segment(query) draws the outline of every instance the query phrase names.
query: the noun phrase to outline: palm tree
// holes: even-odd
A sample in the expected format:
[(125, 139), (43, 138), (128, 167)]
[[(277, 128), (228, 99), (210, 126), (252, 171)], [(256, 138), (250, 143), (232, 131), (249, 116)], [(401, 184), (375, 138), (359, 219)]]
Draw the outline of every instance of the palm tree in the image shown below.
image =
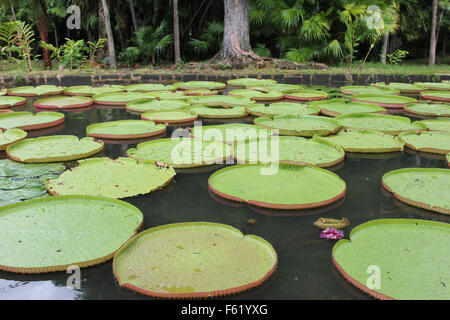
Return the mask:
[(104, 18), (107, 35), (108, 42), (109, 58), (109, 63), (111, 67), (115, 69), (117, 66), (115, 52), (115, 48), (113, 36), (110, 19), (109, 10), (106, 0), (101, 0), (102, 9)]
[(432, 20), (431, 29), (430, 44), (429, 61), (429, 65), (435, 65), (436, 49), (437, 40), (436, 42), (437, 19), (438, 1), (438, 0), (433, 0), (432, 9)]
[(180, 59), (180, 42), (179, 25), (178, 6), (178, 0), (173, 0), (173, 6), (174, 26), (174, 39), (175, 59), (175, 64), (178, 64)]

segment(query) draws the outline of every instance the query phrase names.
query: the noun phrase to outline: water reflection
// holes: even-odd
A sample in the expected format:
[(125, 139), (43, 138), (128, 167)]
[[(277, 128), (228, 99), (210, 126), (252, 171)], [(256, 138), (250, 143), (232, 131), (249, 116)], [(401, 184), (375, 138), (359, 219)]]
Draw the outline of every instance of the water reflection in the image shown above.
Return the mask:
[(0, 300), (76, 300), (82, 298), (82, 293), (74, 289), (61, 285), (56, 284), (52, 281), (46, 281), (26, 282), (7, 280), (0, 279)]

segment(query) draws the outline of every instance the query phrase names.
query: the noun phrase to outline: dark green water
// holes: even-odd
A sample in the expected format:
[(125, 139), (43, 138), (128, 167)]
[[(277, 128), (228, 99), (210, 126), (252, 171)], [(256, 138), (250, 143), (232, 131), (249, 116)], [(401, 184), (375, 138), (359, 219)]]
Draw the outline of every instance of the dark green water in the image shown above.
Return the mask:
[[(214, 169), (208, 172), (178, 173), (174, 182), (162, 191), (126, 200), (140, 209), (144, 214), (144, 225), (142, 230), (157, 226), (171, 223), (205, 221), (231, 225), (241, 230), (246, 234), (254, 234), (262, 237), (271, 242), (279, 255), (279, 266), (274, 276), (261, 287), (245, 293), (233, 296), (226, 299), (290, 299), (368, 299), (370, 298), (351, 286), (338, 274), (332, 264), (331, 253), (334, 242), (320, 239), (320, 230), (312, 225), (319, 217), (340, 218), (347, 217), (351, 223), (351, 227), (344, 230), (347, 238), (352, 228), (373, 219), (388, 218), (414, 218), (450, 222), (450, 217), (405, 205), (382, 190), (381, 179), (386, 172), (402, 168), (419, 167), (447, 168), (447, 164), (444, 156), (425, 154), (419, 154), (408, 151), (403, 153), (389, 154), (376, 156), (348, 155), (344, 164), (331, 169), (346, 181), (348, 189), (345, 200), (331, 207), (310, 211), (283, 212), (260, 209), (213, 198), (209, 193), (207, 181)], [(151, 299), (119, 287), (113, 276), (111, 261), (97, 266), (81, 270), (81, 290), (75, 290), (65, 287), (69, 275), (64, 272), (29, 276), (0, 272), (0, 299)], [(65, 112), (67, 124), (53, 132), (37, 132), (37, 135), (56, 135), (69, 134), (84, 137), (86, 126), (93, 123), (124, 119), (138, 119), (138, 116), (128, 113), (123, 109), (94, 108), (83, 111)], [(114, 158), (126, 155), (126, 150), (137, 144), (107, 144), (103, 155)], [(27, 106), (15, 111), (34, 111), (30, 100)], [(239, 122), (251, 123), (252, 119), (223, 121), (222, 123)], [(254, 224), (247, 224), (248, 219), (256, 220)], [(204, 124), (218, 124), (218, 122), (204, 122)], [(173, 127), (166, 134), (170, 137)]]

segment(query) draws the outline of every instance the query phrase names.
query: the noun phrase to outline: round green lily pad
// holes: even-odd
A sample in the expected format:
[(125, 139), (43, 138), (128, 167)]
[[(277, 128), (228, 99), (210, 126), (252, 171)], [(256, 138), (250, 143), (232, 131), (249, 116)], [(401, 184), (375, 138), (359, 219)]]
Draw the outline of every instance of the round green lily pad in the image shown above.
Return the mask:
[(203, 141), (199, 139), (181, 138), (173, 138), (171, 139), (160, 139), (139, 144), (136, 148), (127, 150), (127, 155), (132, 158), (138, 160), (153, 160), (159, 164), (166, 165), (176, 168), (188, 168), (201, 167), (216, 164), (223, 164), (232, 154), (231, 148), (220, 142), (213, 142)]
[(205, 105), (210, 106), (227, 107), (244, 106), (249, 105), (254, 103), (255, 101), (247, 97), (238, 96), (218, 95), (213, 96), (207, 96), (193, 97), (188, 101), (193, 105)]
[(266, 84), (262, 86), (261, 85), (256, 87), (254, 86), (247, 86), (247, 89), (253, 89), (260, 90), (260, 91), (264, 89), (268, 91), (275, 91), (283, 93), (296, 92), (304, 89), (302, 87), (298, 85), (282, 84)]
[(400, 93), (418, 93), (426, 89), (422, 86), (420, 86), (415, 84), (405, 83), (392, 82), (387, 85), (384, 83), (376, 83), (372, 84), (372, 86), (380, 88), (388, 88), (400, 91)]
[(450, 132), (450, 118), (438, 118), (440, 119), (423, 120), (414, 122), (414, 124), (422, 126), (431, 131), (441, 131)]
[(156, 99), (156, 96), (151, 93), (127, 92), (119, 92), (117, 93), (101, 94), (93, 96), (93, 99), (96, 104), (107, 105), (117, 105), (121, 106), (131, 102), (144, 99)]
[(121, 158), (114, 160), (107, 158), (94, 158), (94, 159), (79, 160), (79, 166), (62, 173), (59, 178), (46, 181), (45, 186), (49, 193), (53, 195), (72, 195), (83, 194), (88, 195), (103, 196), (111, 198), (126, 198), (148, 193), (162, 189), (172, 181), (175, 176), (175, 172), (173, 168), (163, 168), (156, 166), (153, 161), (138, 161), (128, 158)]
[(0, 129), (0, 151), (2, 151), (6, 149), (11, 144), (24, 139), (27, 137), (27, 133), (24, 131), (20, 129), (9, 129), (4, 132)]
[(444, 82), (439, 83), (427, 82), (418, 82), (414, 84), (425, 88), (425, 90), (433, 90), (438, 91), (442, 90), (445, 91), (449, 91), (450, 89), (450, 83)]
[(76, 96), (70, 97), (57, 97), (42, 99), (38, 100), (33, 103), (36, 108), (48, 109), (46, 108), (52, 109), (56, 108), (60, 109), (64, 109), (79, 108), (90, 106), (94, 103), (92, 99), (88, 97)]
[(279, 130), (279, 134), (282, 135), (298, 136), (311, 137), (315, 135), (320, 135), (324, 136), (336, 133), (341, 129), (341, 124), (333, 119), (317, 116), (305, 116), (285, 115), (281, 115), (273, 118), (263, 117), (255, 119), (255, 125), (265, 128)]
[(34, 114), (27, 112), (16, 112), (10, 113), (0, 114), (0, 128), (5, 130), (7, 129), (16, 128), (24, 130), (34, 130), (57, 126), (65, 121), (65, 117), (63, 113), (55, 112), (41, 112)]
[(63, 197), (50, 197), (11, 205), (0, 208), (0, 238), (4, 248), (0, 257), (0, 269), (11, 272), (20, 273), (42, 273), (60, 271), (66, 271), (69, 266), (87, 267), (98, 264), (111, 259), (116, 251), (129, 239), (136, 234), (143, 222), (143, 215), (137, 208), (125, 202), (113, 199), (88, 196), (67, 196)]
[(369, 95), (373, 94), (392, 95), (398, 95), (400, 94), (400, 90), (393, 89), (387, 88), (386, 87), (382, 88), (371, 86), (344, 86), (340, 88), (340, 92), (349, 95), (358, 95), (362, 94), (365, 95), (369, 94)]
[(175, 84), (178, 88), (179, 89), (183, 90), (202, 89), (217, 90), (221, 90), (226, 88), (226, 84), (218, 82), (206, 81), (190, 81), (188, 82), (180, 82)]
[(157, 99), (162, 100), (182, 100), (187, 101), (190, 97), (185, 95), (184, 92), (180, 91), (174, 91), (176, 92), (170, 91), (155, 91), (150, 93), (155, 96)]
[(35, 87), (29, 86), (15, 87), (17, 88), (8, 89), (8, 95), (13, 96), (29, 97), (42, 96), (62, 94), (63, 93), (63, 89), (62, 87), (58, 87), (54, 85), (42, 85)]
[(276, 162), (308, 165), (312, 165), (320, 167), (331, 167), (343, 161), (345, 157), (345, 152), (341, 147), (337, 147), (330, 143), (316, 140), (297, 137), (281, 137), (275, 136), (271, 138), (235, 143), (234, 148), (234, 158), (240, 163), (250, 163), (254, 164), (259, 163), (266, 164)]
[(383, 153), (403, 151), (405, 143), (396, 136), (385, 134), (381, 132), (365, 130), (341, 130), (337, 135), (317, 138), (322, 141), (327, 141), (335, 145), (341, 146), (346, 152), (363, 153)]
[(421, 300), (450, 300), (448, 285), (450, 278), (448, 270), (449, 258), (447, 253), (450, 240), (450, 231), (449, 224), (439, 222), (410, 219), (378, 219), (361, 225), (352, 230), (350, 240), (341, 240), (334, 246), (332, 256), (334, 264), (339, 272), (352, 284), (363, 291), (378, 299)]
[(437, 131), (433, 132), (429, 131), (424, 131), (418, 134), (414, 132), (406, 132), (399, 135), (399, 138), (405, 142), (407, 147), (417, 151), (433, 153), (442, 154), (446, 154), (450, 152), (450, 133)]
[(325, 100), (311, 103), (311, 105), (318, 107), (323, 115), (334, 117), (346, 114), (357, 113), (386, 113), (387, 111), (386, 109), (375, 105), (363, 103), (353, 102), (347, 103), (346, 99), (332, 99), (330, 100)]
[(158, 91), (164, 91), (168, 90), (166, 86), (162, 84), (155, 84), (148, 83), (144, 84), (139, 84), (129, 85), (125, 87), (125, 90), (129, 92), (139, 92), (144, 93)]
[(339, 200), (345, 196), (346, 190), (346, 183), (332, 172), (321, 168), (286, 164), (280, 164), (276, 167), (268, 165), (246, 165), (228, 167), (218, 171), (209, 178), (209, 188), (213, 193), (233, 201), (244, 202), (255, 206), (276, 209), (305, 209), (326, 206)]
[(144, 120), (153, 121), (159, 123), (185, 123), (194, 121), (198, 119), (198, 117), (196, 113), (185, 110), (173, 110), (169, 111), (156, 111), (146, 112), (141, 115), (141, 119)]
[(403, 108), (405, 105), (418, 102), (418, 100), (413, 98), (402, 96), (397, 95), (367, 94), (362, 94), (360, 95), (356, 95), (352, 96), (351, 101), (356, 102), (365, 103), (377, 105), (381, 107), (388, 108)]
[(445, 214), (450, 214), (450, 169), (420, 168), (410, 168), (392, 171), (383, 176), (382, 182), (384, 187), (389, 191), (393, 193), (396, 198), (408, 204), (425, 209)]
[(265, 239), (252, 235), (244, 235), (238, 230), (230, 226), (212, 223), (199, 222), (173, 224), (161, 226), (144, 231), (132, 239), (122, 248), (118, 251), (114, 258), (113, 267), (114, 273), (120, 285), (145, 295), (162, 298), (206, 298), (234, 294), (259, 286), (273, 274), (277, 266), (278, 260), (275, 250)]
[(97, 141), (90, 137), (87, 137), (80, 140), (79, 137), (67, 135), (65, 136), (52, 136), (27, 139), (17, 142), (9, 146), (6, 150), (8, 157), (14, 161), (26, 163), (35, 163), (58, 162), (82, 159), (82, 158), (86, 158), (103, 150), (104, 146), (103, 142)]
[(122, 86), (116, 85), (106, 85), (98, 87), (93, 87), (86, 85), (82, 85), (84, 86), (75, 86), (69, 87), (64, 89), (64, 94), (70, 96), (82, 96), (91, 97), (95, 95), (113, 93), (120, 92), (124, 92), (125, 90), (126, 89)]
[(285, 94), (285, 99), (303, 101), (311, 101), (326, 100), (330, 97), (329, 96), (326, 92), (321, 91), (307, 90), (297, 92), (293, 92)]
[(379, 131), (388, 134), (397, 135), (402, 132), (420, 130), (425, 129), (425, 126), (417, 123), (411, 123), (410, 119), (406, 117), (398, 116), (367, 113), (361, 113), (357, 114), (350, 114), (336, 117), (335, 119), (340, 122), (345, 129), (358, 129)]
[(195, 105), (197, 106), (192, 106), (187, 109), (195, 113), (200, 117), (205, 118), (224, 119), (239, 118), (247, 116), (248, 114), (245, 107), (238, 106), (230, 108), (213, 107), (202, 105)]
[(181, 100), (158, 100), (145, 99), (131, 102), (126, 105), (126, 109), (130, 111), (140, 112), (157, 111), (163, 111), (176, 110), (183, 109), (189, 106), (189, 103)]
[(227, 83), (228, 85), (238, 87), (263, 87), (267, 85), (277, 84), (277, 80), (265, 79), (245, 78), (239, 78), (241, 79), (237, 79), (229, 80)]
[(233, 90), (228, 92), (229, 96), (234, 96), (247, 97), (253, 100), (260, 101), (265, 101), (280, 100), (284, 98), (284, 94), (280, 92), (276, 91), (272, 91), (264, 92), (256, 90), (244, 89), (240, 90)]
[(272, 135), (272, 131), (267, 129), (261, 128), (257, 126), (253, 125), (245, 124), (224, 124), (222, 125), (200, 126), (194, 127), (191, 132), (191, 136), (194, 138), (201, 139), (207, 141), (212, 141), (223, 142), (227, 144), (233, 144), (236, 142), (265, 138)]
[(450, 88), (449, 91), (425, 91), (420, 93), (421, 98), (430, 100), (439, 101), (450, 102)]
[(103, 139), (134, 139), (145, 138), (159, 135), (166, 132), (166, 126), (162, 124), (156, 124), (152, 121), (140, 120), (119, 120), (117, 121), (113, 121), (93, 124), (89, 125), (86, 129), (87, 136)]
[(27, 100), (26, 99), (22, 97), (8, 96), (0, 96), (0, 109), (5, 108), (13, 107), (22, 105), (26, 104)]
[(203, 89), (195, 89), (191, 90), (185, 90), (184, 93), (187, 96), (201, 96), (218, 95), (219, 93), (219, 92), (215, 90)]
[(437, 116), (450, 117), (450, 105), (444, 104), (435, 104), (417, 103), (419, 104), (414, 104), (406, 105), (403, 109), (407, 112), (414, 114), (416, 114), (426, 116)]
[(251, 115), (259, 117), (274, 117), (280, 115), (285, 115), (287, 114), (300, 116), (303, 115), (317, 115), (320, 113), (320, 109), (315, 106), (312, 106), (304, 104), (291, 102), (279, 102), (277, 103), (273, 103), (266, 107), (265, 105), (261, 104), (256, 104), (247, 106), (247, 110)]

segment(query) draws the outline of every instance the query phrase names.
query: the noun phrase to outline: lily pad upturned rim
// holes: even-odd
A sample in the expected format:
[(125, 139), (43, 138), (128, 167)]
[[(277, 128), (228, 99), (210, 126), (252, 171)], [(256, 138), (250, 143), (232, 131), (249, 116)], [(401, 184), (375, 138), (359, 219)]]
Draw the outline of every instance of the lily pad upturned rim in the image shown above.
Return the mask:
[(441, 131), (423, 131), (418, 134), (415, 132), (404, 132), (398, 135), (399, 138), (403, 141), (404, 141), (406, 146), (411, 149), (421, 152), (440, 154), (447, 155), (450, 151), (450, 149), (444, 149), (425, 147), (421, 147), (417, 148), (417, 147), (409, 143), (403, 139), (405, 137), (411, 135), (419, 136), (420, 135), (443, 135), (448, 137), (448, 138), (450, 142), (450, 133)]
[[(88, 85), (81, 85), (77, 86), (65, 87), (63, 93), (68, 96), (80, 96), (91, 97), (95, 95), (97, 94), (88, 91), (85, 91), (86, 88), (91, 89), (96, 89), (97, 87), (93, 87)], [(114, 91), (112, 91), (108, 93), (125, 92), (125, 88), (123, 86), (117, 85), (104, 85), (106, 86), (99, 87), (97, 88), (100, 89), (110, 88)]]
[(389, 177), (393, 175), (401, 174), (407, 172), (441, 172), (450, 175), (449, 169), (433, 168), (403, 168), (405, 169), (400, 169), (388, 172), (382, 178), (382, 186), (388, 191), (394, 195), (394, 197), (407, 204), (424, 209), (444, 214), (450, 215), (450, 208), (444, 208), (436, 206), (406, 198), (401, 196), (389, 187), (385, 181)]
[[(274, 117), (280, 115), (284, 114), (283, 113), (279, 113), (275, 114), (256, 111), (253, 109), (265, 107), (263, 108), (266, 109), (266, 106), (261, 104), (256, 104), (252, 105), (246, 106), (246, 109), (250, 115), (258, 117)], [(294, 104), (298, 106), (296, 107), (303, 107), (306, 109), (310, 109), (312, 113), (306, 113), (303, 115), (313, 115), (317, 116), (320, 114), (320, 110), (317, 106), (313, 105), (308, 105), (299, 103), (291, 102), (276, 102), (278, 103), (273, 103), (268, 106), (271, 107), (276, 107), (276, 105), (287, 104)], [(291, 113), (285, 113), (288, 114), (301, 114), (297, 112), (293, 112)]]
[[(298, 92), (289, 93), (285, 94), (285, 99), (303, 101), (314, 101), (325, 100), (329, 99), (329, 94), (323, 91), (307, 90), (302, 90)], [(304, 95), (305, 94), (307, 95), (305, 96), (300, 96), (300, 95)], [(296, 93), (300, 94), (298, 96)], [(309, 94), (310, 94), (310, 96), (306, 96)]]
[[(67, 161), (76, 160), (89, 157), (98, 153), (104, 149), (104, 145), (103, 141), (95, 139), (91, 137), (86, 137), (81, 139), (75, 136), (69, 135), (61, 135), (57, 136), (45, 136), (34, 138), (30, 138), (22, 140), (11, 145), (7, 147), (6, 151), (8, 158), (14, 161), (24, 163), (42, 163), (63, 162)], [(73, 138), (77, 138), (79, 142), (82, 140), (88, 139), (95, 143), (99, 144), (99, 147), (85, 154), (79, 154), (75, 153), (71, 155), (67, 156), (62, 156), (43, 158), (32, 158), (23, 160), (16, 157), (10, 154), (14, 148), (23, 144), (32, 144), (36, 141), (44, 140), (63, 139), (68, 137)]]
[[(192, 97), (189, 101), (192, 106), (201, 105), (213, 106), (220, 107), (229, 107), (242, 106), (249, 105), (255, 103), (255, 101), (249, 98), (244, 97), (240, 96), (218, 95), (212, 96), (198, 96)], [(220, 101), (221, 99), (230, 100), (243, 100), (238, 103), (227, 101)], [(208, 99), (213, 101), (203, 101)]]
[[(450, 117), (450, 106), (446, 105), (447, 104), (442, 104), (442, 106), (448, 106), (449, 112), (448, 110), (448, 114), (437, 114), (432, 112), (422, 111), (424, 112), (420, 111), (414, 110), (414, 106), (419, 105), (429, 105), (426, 103), (417, 103), (413, 104), (410, 104), (406, 105), (403, 107), (404, 111), (413, 114), (415, 114), (423, 116), (429, 116), (446, 117)], [(441, 105), (439, 104), (433, 104), (436, 105)]]
[[(198, 116), (194, 113), (187, 110), (180, 109), (180, 110), (155, 111), (153, 111), (145, 112), (141, 114), (141, 119), (143, 120), (152, 121), (156, 123), (166, 123), (170, 124), (175, 123), (187, 123), (192, 122), (198, 119)], [(169, 119), (152, 119), (152, 115), (159, 114), (169, 114), (172, 113), (183, 113), (187, 116), (185, 118), (173, 119), (167, 120)]]
[[(141, 221), (134, 231), (130, 239), (134, 237), (142, 226), (144, 222), (144, 218), (142, 212), (136, 207), (127, 202), (116, 199), (86, 195), (71, 195), (69, 196), (57, 196), (31, 200), (24, 202), (15, 203), (10, 205), (4, 206), (0, 208), (0, 215), (5, 211), (18, 208), (25, 207), (40, 203), (48, 204), (55, 201), (87, 200), (107, 202), (108, 203), (122, 206), (134, 211), (139, 216)], [(16, 268), (0, 265), (0, 270), (16, 273), (26, 274), (49, 273), (49, 272), (66, 271), (70, 265), (76, 265), (81, 268), (97, 265), (109, 260), (112, 259), (117, 250), (105, 256), (97, 259), (87, 261), (75, 262), (68, 265), (64, 265), (41, 268)]]
[[(196, 109), (194, 108), (199, 108), (201, 107), (214, 109), (215, 107), (206, 106), (200, 105), (193, 105), (195, 106), (190, 106), (185, 109), (187, 110), (191, 110), (198, 115), (199, 118), (214, 119), (231, 119), (242, 118), (248, 116), (247, 108), (238, 106), (227, 108), (217, 108), (223, 110), (230, 111), (231, 114), (219, 115), (214, 115), (206, 113), (198, 113), (192, 110)], [(231, 111), (235, 110), (238, 108), (243, 108), (243, 112), (241, 113), (232, 113)]]
[[(351, 97), (352, 102), (358, 102), (372, 104), (377, 105), (384, 108), (393, 108), (391, 109), (399, 108), (403, 108), (405, 105), (413, 103), (417, 103), (418, 101), (417, 99), (403, 96), (399, 95), (380, 95), (372, 94), (362, 94), (360, 95), (355, 95)], [(377, 102), (370, 98), (379, 98), (377, 97), (389, 98), (399, 101), (399, 100), (403, 100), (403, 102)]]
[[(164, 85), (159, 83), (143, 83), (141, 84), (134, 84), (128, 85), (124, 87), (124, 91), (130, 92), (145, 93), (150, 93), (156, 91), (164, 91), (168, 90), (169, 91), (173, 91), (166, 88), (168, 87)], [(160, 86), (162, 87), (157, 87)]]
[(91, 98), (93, 99), (95, 104), (103, 105), (122, 106), (126, 106), (128, 103), (140, 100), (146, 99), (150, 100), (152, 99), (156, 99), (156, 97), (152, 96), (148, 92), (148, 97), (129, 98), (131, 99), (124, 101), (115, 101), (101, 100), (106, 97), (111, 97), (122, 95), (128, 95), (130, 96), (134, 94), (141, 95), (145, 94), (145, 93), (123, 92), (118, 92), (114, 93), (108, 93), (96, 95)]
[(219, 93), (220, 92), (216, 90), (202, 89), (188, 89), (190, 90), (185, 90), (184, 93), (187, 96), (203, 96), (218, 95)]
[(425, 88), (416, 84), (410, 83), (391, 82), (387, 85), (383, 82), (379, 82), (377, 83), (372, 83), (371, 86), (382, 88), (390, 88), (395, 89), (400, 91), (400, 93), (418, 93), (425, 90)]
[(376, 219), (357, 226), (351, 231), (350, 236), (350, 240), (344, 239), (337, 242), (333, 248), (332, 253), (332, 258), (333, 264), (341, 275), (348, 281), (353, 285), (362, 291), (379, 300), (395, 300), (395, 298), (386, 295), (373, 289), (369, 289), (367, 286), (353, 278), (349, 275), (337, 261), (335, 257), (336, 252), (342, 245), (347, 243), (351, 243), (355, 234), (362, 229), (383, 224), (413, 224), (417, 225), (418, 223), (431, 226), (435, 226), (444, 227), (448, 228), (448, 225), (442, 222), (414, 219)]
[(179, 103), (183, 102), (183, 104), (175, 109), (169, 109), (172, 110), (182, 110), (191, 105), (187, 102), (182, 100), (175, 100), (177, 99), (171, 100), (163, 100), (165, 99), (160, 100), (149, 98), (150, 99), (145, 98), (147, 99), (141, 99), (133, 101), (130, 102), (126, 104), (126, 110), (129, 111), (142, 113), (152, 111), (162, 111), (157, 109), (153, 110), (145, 110), (145, 111), (135, 108), (134, 109), (134, 105), (142, 103), (154, 103), (156, 104), (163, 101)]
[[(282, 93), (277, 91), (270, 91), (266, 93), (264, 92), (259, 92), (258, 90), (246, 89), (239, 89), (237, 90), (232, 90), (228, 92), (229, 97), (230, 96), (243, 97), (248, 97), (252, 100), (257, 101), (274, 101), (281, 100), (284, 98), (285, 94)], [(242, 92), (253, 92), (251, 91), (258, 92), (260, 93), (250, 97), (247, 95), (242, 94)]]
[(247, 78), (240, 78), (236, 79), (228, 80), (227, 83), (230, 86), (236, 87), (240, 87), (255, 86), (255, 85), (260, 86), (269, 85), (279, 83), (275, 80), (267, 79)]
[[(37, 108), (44, 109), (73, 109), (87, 107), (93, 105), (94, 103), (93, 99), (92, 99), (88, 97), (81, 96), (78, 96), (74, 97), (56, 97), (50, 98), (40, 99), (34, 102), (34, 106)], [(62, 100), (67, 100), (69, 99), (77, 99), (81, 102), (79, 103), (60, 106), (50, 103), (53, 101), (58, 100), (64, 101)]]
[(246, 167), (263, 167), (266, 165), (256, 164), (240, 164), (224, 168), (214, 173), (208, 180), (209, 189), (215, 194), (223, 198), (241, 203), (247, 203), (248, 205), (270, 209), (283, 210), (299, 210), (317, 208), (326, 206), (336, 202), (345, 197), (347, 190), (346, 182), (335, 173), (326, 169), (313, 166), (293, 164), (286, 164), (280, 163), (279, 166), (281, 168), (285, 166), (289, 167), (308, 168), (320, 171), (325, 173), (340, 181), (344, 186), (344, 191), (332, 198), (327, 200), (316, 203), (300, 204), (277, 204), (253, 200), (248, 201), (244, 199), (226, 194), (216, 189), (212, 185), (212, 180), (217, 176), (224, 172)]
[(424, 91), (449, 91), (450, 89), (450, 84), (441, 82), (417, 82), (413, 84), (423, 87), (424, 87)]
[(13, 134), (17, 136), (18, 137), (14, 140), (10, 142), (0, 145), (0, 151), (2, 151), (6, 150), (8, 146), (19, 141), (24, 140), (27, 136), (27, 132), (23, 130), (15, 128), (11, 128), (13, 129), (9, 129), (4, 132), (0, 132), (0, 135), (9, 134)]
[[(51, 85), (43, 85), (41, 86), (35, 86), (37, 87), (29, 86), (22, 86), (8, 89), (7, 91), (8, 91), (7, 95), (12, 96), (27, 97), (48, 96), (62, 94), (64, 89), (65, 88)], [(43, 94), (39, 94), (32, 91), (43, 86), (45, 86), (53, 89), (48, 91)], [(22, 93), (18, 93), (15, 91), (23, 90), (25, 89), (31, 89), (31, 91), (29, 92)]]
[[(26, 98), (18, 96), (0, 96), (0, 109), (8, 108), (13, 107), (20, 106), (26, 104), (27, 102)], [(6, 104), (1, 100), (13, 100), (17, 102), (15, 102)], [(8, 99), (3, 99), (6, 98)]]
[[(142, 294), (159, 298), (175, 299), (194, 298), (209, 298), (235, 294), (260, 286), (271, 277), (276, 270), (278, 265), (278, 256), (272, 245), (266, 240), (255, 235), (245, 235), (239, 230), (231, 226), (222, 224), (207, 222), (187, 222), (185, 223), (178, 223), (159, 226), (146, 230), (136, 235), (129, 240), (115, 253), (113, 261), (113, 273), (118, 282), (121, 287), (124, 287)], [(117, 257), (137, 240), (149, 234), (170, 228), (178, 228), (183, 226), (218, 227), (230, 229), (241, 235), (243, 238), (248, 237), (261, 242), (269, 248), (273, 252), (274, 258), (274, 265), (266, 274), (266, 275), (257, 281), (238, 287), (215, 291), (208, 292), (174, 293), (175, 294), (156, 292), (143, 289), (128, 283), (122, 283), (116, 269)]]
[[(87, 136), (100, 139), (136, 139), (145, 138), (155, 136), (157, 136), (166, 132), (167, 128), (164, 124), (157, 124), (153, 121), (141, 120), (117, 120), (115, 121), (103, 122), (99, 123), (95, 123), (90, 125), (86, 128), (86, 132)], [(91, 129), (100, 128), (108, 125), (112, 123), (118, 123), (116, 124), (125, 123), (135, 123), (136, 125), (141, 124), (149, 124), (153, 123), (155, 126), (160, 128), (159, 130), (145, 133), (135, 134), (126, 134), (122, 135), (118, 134), (102, 134), (90, 133)]]
[(387, 94), (394, 95), (400, 95), (400, 90), (393, 89), (388, 87), (389, 86), (384, 87), (368, 86), (342, 86), (344, 87), (340, 87), (340, 92), (347, 95), (356, 95), (360, 94), (359, 90), (364, 91), (365, 89), (370, 91), (371, 87), (375, 92), (378, 88), (378, 90), (383, 91)]
[(352, 112), (355, 113), (371, 113), (386, 114), (389, 112), (385, 108), (375, 105), (366, 103), (356, 102), (348, 102), (348, 100), (340, 98), (335, 98), (337, 99), (332, 99), (319, 101), (311, 103), (310, 105), (314, 106), (319, 108), (321, 114), (326, 116), (335, 117), (347, 114), (347, 113), (342, 114), (332, 110), (328, 109), (327, 110), (327, 106), (335, 104), (345, 104), (351, 106), (355, 104), (361, 105), (373, 108), (373, 111), (361, 112)]
[(175, 84), (179, 90), (200, 90), (204, 89), (217, 90), (222, 90), (226, 88), (226, 84), (221, 82), (211, 81), (190, 81), (186, 82), (179, 82)]
[[(449, 91), (424, 91), (420, 93), (420, 97), (423, 99), (425, 99), (437, 101), (450, 102), (450, 88)], [(448, 97), (441, 97), (440, 95), (444, 94), (442, 93), (448, 93)]]
[[(54, 115), (57, 120), (50, 122), (38, 124), (28, 125), (19, 126), (14, 128), (21, 129), (27, 131), (43, 129), (52, 127), (57, 126), (65, 122), (65, 114), (58, 112), (39, 112), (35, 114), (29, 112), (23, 111), (25, 112), (15, 112), (0, 114), (0, 120), (4, 118), (14, 117), (27, 116), (31, 115), (34, 117), (38, 117), (48, 115)], [(1, 129), (7, 129), (9, 128), (4, 128), (0, 126)]]
[(414, 124), (424, 127), (426, 130), (431, 131), (439, 131), (450, 132), (450, 131), (444, 130), (437, 130), (431, 126), (430, 125), (437, 123), (448, 123), (450, 127), (450, 118), (444, 117), (439, 117), (441, 118), (423, 120), (415, 121)]

